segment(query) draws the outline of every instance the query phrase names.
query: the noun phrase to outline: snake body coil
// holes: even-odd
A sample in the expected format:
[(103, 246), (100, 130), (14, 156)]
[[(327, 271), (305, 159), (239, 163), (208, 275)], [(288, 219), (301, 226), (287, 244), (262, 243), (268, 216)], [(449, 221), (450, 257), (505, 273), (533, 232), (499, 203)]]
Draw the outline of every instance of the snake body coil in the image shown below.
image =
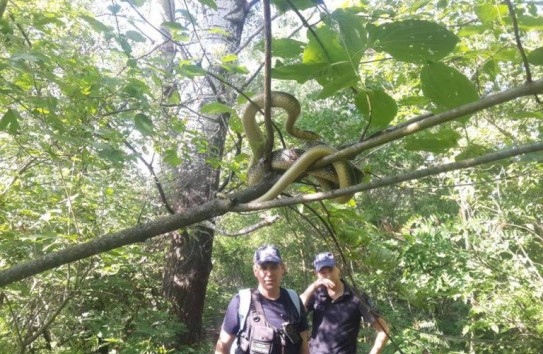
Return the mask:
[[(284, 149), (273, 151), (271, 158), (271, 166), (272, 170), (286, 171), (268, 192), (254, 201), (259, 202), (274, 199), (292, 183), (306, 175), (314, 176), (324, 190), (343, 188), (359, 183), (363, 173), (346, 160), (335, 161), (332, 165), (315, 170), (309, 170), (310, 166), (321, 158), (337, 151), (333, 148), (323, 144), (319, 144), (305, 151), (301, 149)], [(264, 177), (265, 169), (263, 158), (266, 139), (259, 128), (255, 117), (257, 112), (264, 107), (264, 95), (260, 94), (252, 98), (245, 110), (242, 119), (243, 126), (252, 152), (247, 178), (248, 184), (252, 185), (256, 184)], [(320, 138), (318, 134), (296, 128), (294, 125), (301, 111), (300, 104), (295, 97), (287, 93), (275, 91), (271, 93), (271, 106), (282, 108), (289, 114), (285, 126), (287, 132), (291, 135), (300, 139), (315, 140)], [(347, 195), (333, 199), (337, 202), (344, 203), (351, 199), (353, 195)]]

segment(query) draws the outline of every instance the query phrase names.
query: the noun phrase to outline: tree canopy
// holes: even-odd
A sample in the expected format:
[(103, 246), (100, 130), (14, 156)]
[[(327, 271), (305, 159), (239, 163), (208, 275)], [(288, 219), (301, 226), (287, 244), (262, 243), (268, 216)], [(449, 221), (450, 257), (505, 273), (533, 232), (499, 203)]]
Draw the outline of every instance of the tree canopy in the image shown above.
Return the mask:
[[(222, 312), (236, 289), (254, 284), (250, 267), (253, 250), (262, 243), (275, 243), (283, 250), (289, 270), (286, 283), (301, 292), (311, 279), (312, 255), (329, 248), (340, 257), (345, 276), (372, 297), (392, 327), (388, 352), (540, 353), (543, 348), (542, 176), (543, 8), (539, 2), (361, 0), (341, 2), (294, 0), (272, 0), (271, 41), (266, 42), (261, 3), (229, 0), (161, 1), (130, 0), (105, 2), (52, 0), (44, 1), (0, 0), (0, 317), (0, 345), (8, 352), (209, 352)], [(301, 102), (302, 114), (296, 125), (317, 133), (337, 151), (316, 162), (314, 169), (346, 158), (365, 174), (362, 181), (345, 189), (323, 191), (311, 180), (296, 181), (276, 200), (251, 203), (275, 183), (276, 174), (250, 188), (246, 183), (250, 151), (240, 117), (251, 96), (263, 91), (268, 78), (273, 89), (292, 93)], [(192, 259), (208, 265), (197, 278), (205, 278), (203, 293), (192, 289), (172, 303), (165, 274), (191, 281), (190, 274), (168, 261), (181, 249), (187, 253), (177, 261)], [(274, 110), (275, 147), (306, 147), (285, 132), (279, 110)], [(189, 298), (206, 300), (198, 320), (190, 319), (178, 305)], [(197, 343), (179, 340), (179, 333), (195, 332), (202, 324), (205, 330)], [(364, 330), (360, 337), (360, 352), (366, 351), (372, 332)], [(334, 203), (333, 198), (354, 193), (354, 197), (346, 204)], [(195, 246), (205, 240), (206, 253)], [(201, 187), (205, 196), (191, 191)]]

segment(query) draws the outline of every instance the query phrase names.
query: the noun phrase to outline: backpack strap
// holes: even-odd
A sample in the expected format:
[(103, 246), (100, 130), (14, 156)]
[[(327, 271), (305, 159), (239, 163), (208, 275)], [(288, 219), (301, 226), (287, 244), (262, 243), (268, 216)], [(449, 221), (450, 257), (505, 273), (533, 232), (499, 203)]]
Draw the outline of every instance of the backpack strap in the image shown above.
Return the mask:
[(236, 354), (237, 350), (240, 345), (240, 336), (246, 328), (247, 316), (249, 315), (251, 304), (251, 296), (252, 290), (248, 288), (244, 289), (238, 291), (239, 298), (238, 315), (239, 325), (239, 329), (236, 335), (236, 338), (233, 344), (231, 345), (230, 354)]
[(294, 305), (296, 310), (297, 319), (300, 319), (301, 315), (301, 308), (300, 299), (296, 291), (292, 289), (286, 289), (289, 295), (291, 301)]
[[(253, 289), (247, 288), (239, 290), (239, 299), (238, 316), (240, 327), (238, 333), (241, 333), (246, 327), (246, 320), (248, 315), (250, 311), (251, 301), (251, 296)], [(296, 291), (290, 288), (286, 289), (291, 301), (294, 306), (296, 310), (296, 314), (299, 320), (301, 313), (301, 306), (299, 297)]]
[(246, 320), (250, 310), (251, 300), (251, 295), (252, 291), (248, 288), (242, 289), (238, 291), (239, 297), (238, 317), (240, 326), (238, 332), (238, 334), (245, 330), (246, 324)]

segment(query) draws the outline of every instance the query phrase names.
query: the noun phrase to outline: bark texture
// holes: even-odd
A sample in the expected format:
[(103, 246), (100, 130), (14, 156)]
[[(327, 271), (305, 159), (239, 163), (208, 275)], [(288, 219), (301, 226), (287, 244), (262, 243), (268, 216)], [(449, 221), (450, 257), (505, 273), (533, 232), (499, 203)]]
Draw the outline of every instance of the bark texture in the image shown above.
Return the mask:
[[(209, 275), (212, 269), (213, 230), (202, 226), (195, 226), (172, 233), (169, 249), (167, 253), (163, 282), (163, 293), (171, 302), (176, 315), (185, 326), (187, 330), (179, 335), (178, 345), (192, 344), (202, 339), (202, 316)], [(177, 168), (172, 199), (175, 211), (180, 213), (204, 203), (213, 198), (218, 189), (220, 170), (213, 167), (210, 161), (221, 161), (227, 130), (228, 115), (206, 117), (192, 113), (185, 117), (186, 134), (183, 138), (182, 164)], [(179, 49), (183, 58), (202, 58), (202, 66), (213, 73), (226, 77), (229, 82), (235, 84), (237, 78), (228, 76), (214, 64), (224, 55), (235, 52), (239, 46), (247, 11), (245, 2), (238, 0), (218, 0), (218, 10), (202, 9), (198, 16), (198, 26), (204, 29), (219, 28), (224, 32), (200, 31), (200, 37), (195, 38), (201, 45)], [(192, 82), (185, 92), (186, 98), (197, 102), (192, 112), (199, 112), (198, 107), (208, 102), (217, 101), (231, 106), (236, 96), (232, 90), (219, 81), (209, 76), (199, 81)]]

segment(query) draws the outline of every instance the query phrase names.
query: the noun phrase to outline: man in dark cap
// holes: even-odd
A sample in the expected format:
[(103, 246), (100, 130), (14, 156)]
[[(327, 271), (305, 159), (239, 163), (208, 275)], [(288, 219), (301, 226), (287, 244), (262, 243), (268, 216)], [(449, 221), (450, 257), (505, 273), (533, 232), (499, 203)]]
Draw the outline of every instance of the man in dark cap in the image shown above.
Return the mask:
[(352, 288), (342, 279), (340, 270), (337, 266), (333, 254), (329, 252), (324, 252), (317, 255), (313, 263), (317, 278), (300, 296), (308, 312), (313, 312), (311, 337), (309, 345), (310, 354), (356, 354), (357, 339), (362, 319), (378, 331), (376, 338), (370, 354), (379, 354), (387, 343), (388, 324), (373, 311), (369, 299), (365, 296), (361, 299), (355, 295)]
[[(308, 324), (304, 308), (299, 297), (293, 290), (282, 288), (281, 283), (285, 270), (279, 250), (274, 245), (266, 245), (259, 248), (255, 253), (253, 261), (253, 270), (258, 283), (258, 288), (239, 292), (233, 298), (228, 306), (214, 354), (308, 354), (308, 344), (307, 340)], [(250, 294), (246, 299), (244, 293)]]

